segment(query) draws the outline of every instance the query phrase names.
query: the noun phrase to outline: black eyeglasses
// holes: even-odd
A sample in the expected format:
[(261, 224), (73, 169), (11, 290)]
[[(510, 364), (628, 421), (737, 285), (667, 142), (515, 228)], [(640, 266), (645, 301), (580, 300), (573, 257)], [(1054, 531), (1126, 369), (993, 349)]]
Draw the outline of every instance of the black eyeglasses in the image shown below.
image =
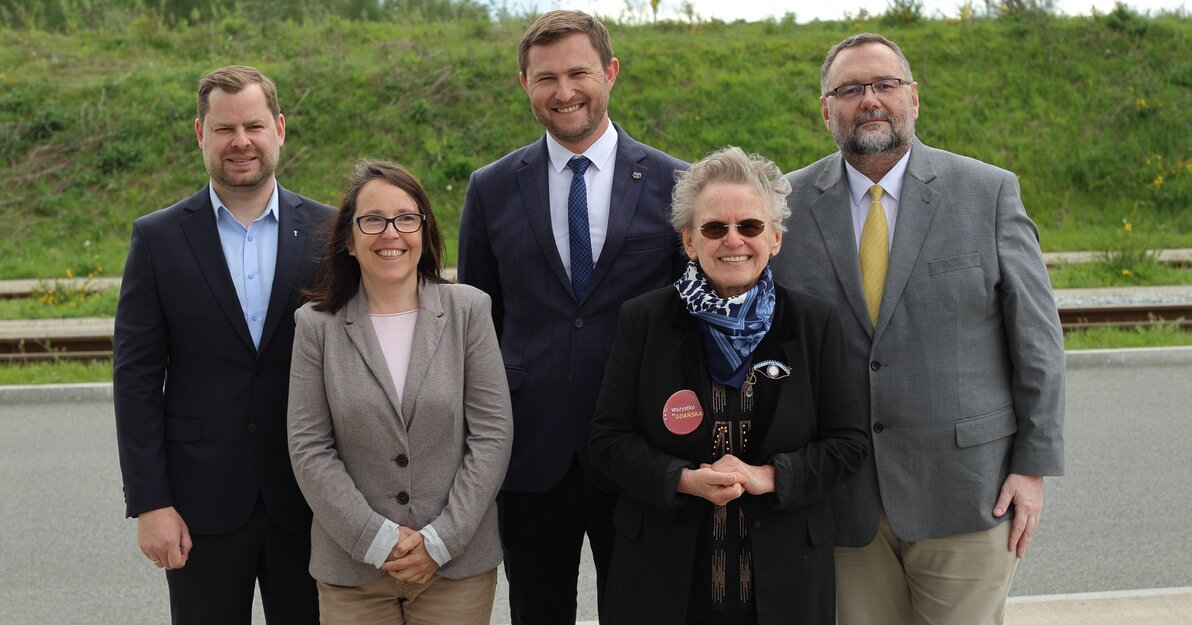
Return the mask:
[(383, 233), (390, 223), (398, 233), (414, 233), (419, 231), (426, 220), (426, 215), (419, 213), (404, 213), (391, 218), (384, 217), (377, 215), (366, 215), (355, 217), (353, 221), (362, 233), (368, 235), (378, 235)]
[(736, 228), (739, 235), (743, 237), (754, 237), (760, 235), (764, 230), (766, 225), (764, 221), (756, 219), (747, 219), (735, 224), (729, 224), (718, 221), (711, 221), (699, 227), (699, 229), (705, 238), (712, 239), (719, 239), (726, 236), (730, 228)]
[(911, 82), (900, 79), (880, 79), (870, 83), (860, 84), (848, 84), (840, 86), (826, 93), (824, 97), (834, 96), (843, 101), (853, 100), (864, 95), (866, 88), (871, 87), (876, 95), (880, 97), (890, 95), (900, 86), (912, 84)]

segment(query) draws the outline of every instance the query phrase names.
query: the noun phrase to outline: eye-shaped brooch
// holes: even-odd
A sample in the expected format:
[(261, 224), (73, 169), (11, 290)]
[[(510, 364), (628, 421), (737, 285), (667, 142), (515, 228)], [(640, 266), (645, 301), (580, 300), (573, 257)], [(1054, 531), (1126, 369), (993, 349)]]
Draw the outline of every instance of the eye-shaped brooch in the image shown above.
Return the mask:
[(752, 368), (754, 372), (758, 372), (770, 379), (775, 380), (781, 379), (789, 376), (791, 372), (791, 367), (784, 363), (774, 360), (766, 360), (755, 364)]
[(789, 376), (791, 371), (791, 367), (784, 363), (774, 360), (766, 360), (753, 365), (742, 386), (742, 390), (747, 398), (753, 397), (753, 387), (756, 382), (758, 373), (772, 380), (778, 380)]

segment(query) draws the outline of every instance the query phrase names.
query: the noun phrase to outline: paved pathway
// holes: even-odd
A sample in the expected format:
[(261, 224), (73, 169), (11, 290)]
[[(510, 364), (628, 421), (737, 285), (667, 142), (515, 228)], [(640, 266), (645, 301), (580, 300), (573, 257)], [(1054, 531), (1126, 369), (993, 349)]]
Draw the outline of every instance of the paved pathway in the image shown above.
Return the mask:
[[(1043, 527), (1016, 576), (1007, 622), (1011, 625), (1187, 625), (1192, 622), (1192, 557), (1192, 532), (1188, 532), (1188, 511), (1192, 509), (1192, 383), (1192, 348), (1069, 353), (1068, 387), (1068, 477), (1049, 479)], [(0, 387), (0, 525), (0, 624), (154, 625), (168, 621), (164, 579), (135, 550), (134, 523), (123, 518), (109, 385), (59, 387), (50, 392)], [(596, 617), (591, 566), (584, 564), (578, 619), (593, 622)], [(493, 623), (508, 623), (502, 582)], [(1174, 588), (1178, 591), (1082, 596), (1071, 593), (1098, 593)]]

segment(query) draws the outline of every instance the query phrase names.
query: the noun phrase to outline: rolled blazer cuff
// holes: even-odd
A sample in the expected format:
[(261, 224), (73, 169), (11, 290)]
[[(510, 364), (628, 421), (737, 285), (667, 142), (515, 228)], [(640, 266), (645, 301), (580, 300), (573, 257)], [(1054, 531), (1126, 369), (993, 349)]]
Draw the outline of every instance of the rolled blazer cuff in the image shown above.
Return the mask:
[(429, 525), (418, 531), (423, 535), (424, 541), (424, 546), (432, 559), (441, 567), (448, 563), (452, 558), (451, 554), (433, 526)]
[(370, 545), (364, 557), (365, 562), (379, 568), (384, 564), (400, 537), (400, 526), (386, 519)]
[(350, 553), (352, 559), (361, 562), (371, 563), (368, 559), (368, 555), (378, 535), (383, 529), (385, 524), (391, 522), (380, 514), (373, 512), (358, 537)]

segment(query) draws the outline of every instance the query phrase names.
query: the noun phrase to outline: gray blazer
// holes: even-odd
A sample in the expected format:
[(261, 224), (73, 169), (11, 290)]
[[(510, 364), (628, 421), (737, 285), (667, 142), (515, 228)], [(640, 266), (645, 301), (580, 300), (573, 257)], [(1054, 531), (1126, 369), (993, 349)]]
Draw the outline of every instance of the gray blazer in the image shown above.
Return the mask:
[(385, 573), (362, 560), (385, 519), (416, 530), (431, 524), (453, 557), (437, 574), (457, 580), (493, 569), (501, 560), (495, 501), (509, 458), (513, 431), (506, 377), (491, 319), (489, 296), (469, 286), (419, 283), (420, 304), (402, 402), (398, 403), (396, 390), (368, 313), (367, 299), (363, 290), (336, 314), (314, 311), (309, 303), (297, 311), (288, 418), (288, 445), (296, 479), (314, 514), (310, 571), (316, 579), (335, 585), (356, 586), (371, 582)]
[(1064, 351), (1058, 316), (1038, 242), (1038, 232), (1022, 207), (1015, 175), (993, 166), (923, 145), (915, 139), (903, 185), (886, 283), (876, 328), (870, 322), (864, 298), (843, 161), (838, 152), (787, 176), (794, 190), (788, 198), (793, 211), (784, 240), (785, 252), (771, 261), (776, 280), (834, 302), (842, 313), (847, 375), (870, 419), (872, 454), (860, 474), (832, 495), (837, 520), (837, 545), (857, 547), (872, 542), (884, 511), (895, 534), (907, 542), (992, 528), (1000, 522), (991, 512), (1006, 474), (1058, 475), (1063, 473)]

